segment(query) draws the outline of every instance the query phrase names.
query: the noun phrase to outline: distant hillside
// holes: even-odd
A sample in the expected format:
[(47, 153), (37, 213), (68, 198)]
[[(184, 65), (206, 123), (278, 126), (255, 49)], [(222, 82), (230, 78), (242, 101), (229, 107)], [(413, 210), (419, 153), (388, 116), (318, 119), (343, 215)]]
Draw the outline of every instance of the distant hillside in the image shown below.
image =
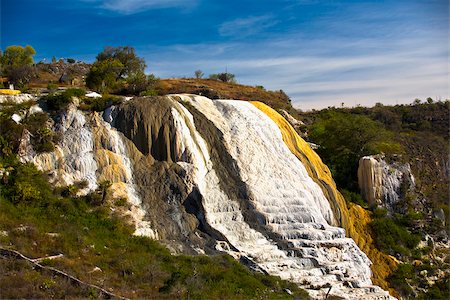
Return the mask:
[(36, 64), (36, 76), (31, 81), (29, 85), (30, 88), (46, 88), (49, 83), (55, 84), (63, 86), (69, 86), (84, 87), (84, 79), (87, 73), (89, 72), (90, 64), (82, 62), (68, 63), (62, 60), (57, 62), (48, 64), (44, 63), (40, 63)]

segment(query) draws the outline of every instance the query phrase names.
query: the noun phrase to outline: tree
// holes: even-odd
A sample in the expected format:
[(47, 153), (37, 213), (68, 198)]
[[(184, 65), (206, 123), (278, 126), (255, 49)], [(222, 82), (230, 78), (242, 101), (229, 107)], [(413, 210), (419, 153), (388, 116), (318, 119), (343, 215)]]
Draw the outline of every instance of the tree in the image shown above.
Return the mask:
[(144, 71), (146, 66), (145, 62), (143, 59), (136, 56), (134, 48), (127, 46), (111, 47), (109, 46), (104, 48), (103, 52), (99, 53), (86, 78), (86, 84), (89, 88), (104, 92), (108, 92), (117, 91), (121, 89), (128, 92), (126, 86), (128, 82), (131, 86), (131, 91), (133, 92), (145, 90), (146, 80)]
[(203, 77), (204, 75), (204, 74), (201, 70), (197, 70), (193, 73), (195, 74), (195, 78), (199, 79)]
[(92, 89), (97, 90), (103, 93), (109, 92), (118, 88), (119, 88), (121, 82), (118, 79), (120, 78), (119, 74), (123, 68), (123, 64), (118, 60), (110, 59), (111, 60), (99, 61), (95, 62), (92, 66), (86, 77), (86, 86)]
[(398, 143), (394, 142), (392, 134), (383, 127), (383, 125), (363, 115), (356, 115), (337, 112), (332, 109), (321, 113), (317, 116), (318, 118), (310, 130), (309, 135), (310, 140), (315, 143), (321, 145), (317, 151), (320, 156), (330, 168), (338, 186), (354, 192), (358, 192), (357, 176), (358, 162), (361, 157), (367, 155), (377, 154), (382, 152), (387, 154), (400, 153), (402, 148)]
[(224, 73), (212, 74), (208, 77), (211, 79), (218, 80), (224, 82), (236, 83), (235, 75), (231, 73), (225, 72)]
[(140, 58), (136, 55), (134, 47), (124, 46), (114, 47), (108, 46), (104, 48), (103, 52), (99, 53), (96, 57), (97, 61), (118, 60), (124, 67), (119, 71), (118, 75), (121, 79), (129, 76), (140, 72), (144, 72), (146, 65), (144, 59)]
[(0, 55), (0, 60), (2, 75), (8, 77), (10, 81), (17, 85), (21, 87), (28, 83), (35, 74), (33, 67), (34, 62), (33, 57), (36, 53), (33, 47), (29, 45), (25, 47), (19, 46), (10, 46), (6, 48), (5, 52)]

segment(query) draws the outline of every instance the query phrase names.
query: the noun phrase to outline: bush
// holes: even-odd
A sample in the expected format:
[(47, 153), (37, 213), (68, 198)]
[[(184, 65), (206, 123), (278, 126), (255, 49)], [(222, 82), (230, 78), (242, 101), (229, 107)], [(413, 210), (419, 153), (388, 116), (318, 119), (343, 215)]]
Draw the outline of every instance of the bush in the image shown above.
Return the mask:
[(73, 99), (71, 98), (76, 97), (81, 98), (85, 96), (85, 90), (81, 89), (71, 88), (73, 89), (68, 89), (61, 93), (57, 94), (50, 94), (42, 98), (47, 104), (49, 109), (55, 111), (66, 109), (69, 104), (72, 103)]
[(413, 296), (414, 292), (410, 286), (406, 281), (406, 280), (410, 280), (415, 278), (414, 268), (412, 265), (408, 264), (400, 264), (395, 272), (391, 274), (388, 278), (389, 283), (398, 291), (399, 291), (401, 295), (408, 297)]
[(354, 203), (359, 205), (363, 207), (367, 207), (367, 202), (363, 200), (363, 199), (359, 193), (352, 192), (345, 189), (344, 188), (341, 192), (344, 197), (346, 200), (346, 201)]
[(315, 122), (310, 128), (309, 137), (311, 141), (321, 146), (317, 152), (323, 160), (330, 168), (337, 183), (338, 187), (353, 192), (358, 192), (357, 172), (359, 160), (362, 156), (376, 154), (383, 152), (387, 154), (398, 154), (401, 150), (401, 146), (393, 140), (393, 133), (388, 131), (378, 122), (371, 120), (368, 116), (357, 115), (341, 112), (335, 109), (330, 109), (319, 113)]
[(386, 215), (386, 210), (382, 209), (375, 209), (373, 216), (374, 218), (371, 224), (371, 227), (375, 236), (375, 243), (379, 249), (391, 255), (395, 255), (410, 256), (412, 250), (416, 247), (420, 240), (420, 236), (409, 232), (406, 227), (402, 223), (406, 221), (403, 219), (392, 219)]
[(85, 98), (80, 106), (81, 109), (89, 111), (99, 111), (97, 112), (103, 111), (107, 108), (113, 105), (117, 105), (121, 103), (122, 102), (122, 98), (118, 96), (110, 95), (106, 94), (108, 95), (104, 95), (100, 98)]
[(209, 79), (218, 80), (223, 82), (236, 83), (235, 75), (231, 73), (225, 72), (224, 73), (212, 74), (209, 75)]

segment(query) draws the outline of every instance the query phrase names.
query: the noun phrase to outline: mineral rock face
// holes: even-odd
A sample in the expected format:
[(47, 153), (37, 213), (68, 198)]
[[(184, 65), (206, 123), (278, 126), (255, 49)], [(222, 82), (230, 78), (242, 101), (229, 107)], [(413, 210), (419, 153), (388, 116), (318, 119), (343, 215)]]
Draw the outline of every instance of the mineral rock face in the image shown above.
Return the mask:
[(375, 156), (365, 156), (360, 159), (358, 171), (358, 181), (363, 197), (367, 200), (369, 204), (374, 204), (385, 207), (390, 211), (393, 211), (393, 207), (404, 195), (404, 191), (411, 189), (414, 185), (414, 178), (411, 173), (411, 169), (408, 163), (404, 164), (396, 162), (388, 164), (382, 155), (377, 155)]
[(232, 100), (211, 100), (205, 97), (185, 95), (174, 95), (166, 97), (136, 98), (104, 112), (104, 120), (96, 113), (86, 114), (72, 107), (57, 118), (53, 128), (63, 136), (55, 152), (35, 155), (26, 159), (35, 162), (41, 170), (53, 174), (54, 184), (65, 185), (85, 180), (88, 184), (83, 193), (92, 192), (105, 181), (111, 182), (112, 197), (128, 199), (129, 212), (136, 227), (136, 233), (159, 239), (167, 245), (172, 252), (193, 253), (214, 253), (224, 251), (253, 267), (295, 282), (307, 289), (314, 298), (323, 299), (327, 294), (352, 299), (389, 299), (389, 293), (372, 284), (371, 262), (341, 226), (351, 231), (350, 236), (357, 236), (343, 197), (336, 190), (330, 173), (317, 156), (292, 128), (285, 127), (281, 116), (255, 103)]

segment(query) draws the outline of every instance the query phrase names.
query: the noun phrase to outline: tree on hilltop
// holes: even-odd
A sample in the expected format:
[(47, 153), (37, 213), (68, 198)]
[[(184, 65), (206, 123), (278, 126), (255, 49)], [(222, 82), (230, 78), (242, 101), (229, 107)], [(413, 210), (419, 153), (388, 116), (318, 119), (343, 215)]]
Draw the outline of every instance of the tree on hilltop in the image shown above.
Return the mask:
[(144, 59), (137, 56), (133, 47), (127, 46), (122, 46), (116, 47), (106, 46), (102, 52), (98, 54), (95, 61), (86, 77), (86, 85), (90, 88), (102, 92), (118, 92), (136, 94), (146, 91), (150, 84), (151, 78), (145, 75), (144, 71), (146, 66)]
[(200, 79), (204, 76), (204, 73), (199, 69), (194, 72), (195, 76), (195, 78)]
[(114, 47), (108, 46), (104, 48), (103, 52), (99, 53), (96, 58), (98, 62), (107, 61), (111, 60), (120, 62), (122, 64), (122, 68), (117, 70), (118, 79), (127, 77), (133, 75), (137, 73), (144, 73), (146, 65), (145, 60), (137, 56), (133, 47), (128, 46), (124, 46)]
[(225, 72), (224, 73), (212, 74), (209, 75), (209, 79), (219, 80), (219, 81), (232, 83), (236, 83), (235, 75), (231, 73)]
[(20, 87), (22, 87), (30, 81), (35, 75), (33, 67), (34, 63), (33, 57), (36, 53), (35, 49), (32, 46), (28, 45), (24, 47), (20, 46), (12, 45), (14, 46), (8, 46), (3, 53), (0, 53), (0, 67), (2, 75), (7, 77), (11, 82)]

